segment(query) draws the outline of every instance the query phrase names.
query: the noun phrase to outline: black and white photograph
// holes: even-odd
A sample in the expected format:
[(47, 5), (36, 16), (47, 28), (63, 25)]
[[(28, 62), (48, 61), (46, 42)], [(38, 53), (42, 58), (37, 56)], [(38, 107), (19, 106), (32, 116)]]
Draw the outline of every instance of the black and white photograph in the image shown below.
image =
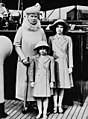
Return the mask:
[(0, 0), (0, 119), (88, 119), (88, 0)]

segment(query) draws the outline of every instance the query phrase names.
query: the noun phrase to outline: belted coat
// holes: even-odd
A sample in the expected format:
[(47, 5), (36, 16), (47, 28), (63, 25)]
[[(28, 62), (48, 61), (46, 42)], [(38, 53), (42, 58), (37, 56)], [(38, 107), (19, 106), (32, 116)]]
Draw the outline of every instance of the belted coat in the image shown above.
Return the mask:
[(33, 95), (35, 97), (50, 97), (53, 93), (53, 89), (50, 88), (50, 84), (51, 82), (55, 83), (55, 78), (54, 63), (54, 58), (48, 55), (47, 55), (42, 58), (41, 56), (37, 55), (34, 57), (32, 57), (32, 61), (31, 62), (29, 71), (30, 77), (30, 82), (34, 82)]
[(49, 39), (49, 44), (52, 50), (51, 53), (51, 55), (53, 55), (55, 59), (55, 64), (56, 80), (56, 84), (57, 88), (69, 88), (73, 87), (73, 79), (72, 74), (73, 73), (69, 74), (69, 70), (67, 69), (72, 68), (73, 68), (73, 49), (72, 40), (70, 36), (63, 35), (60, 37), (59, 38), (56, 34), (55, 36), (51, 36)]

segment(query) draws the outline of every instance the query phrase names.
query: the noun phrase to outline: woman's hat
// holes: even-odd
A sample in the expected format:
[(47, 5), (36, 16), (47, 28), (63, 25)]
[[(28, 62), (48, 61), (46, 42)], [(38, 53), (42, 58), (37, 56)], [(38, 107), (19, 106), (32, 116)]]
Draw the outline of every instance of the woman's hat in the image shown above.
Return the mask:
[(67, 23), (63, 20), (61, 19), (56, 20), (51, 26), (50, 24), (50, 28), (49, 26), (50, 30), (55, 30), (57, 26), (58, 25), (62, 25), (64, 28), (65, 34), (67, 32), (69, 27), (68, 23)]
[(40, 11), (40, 10), (41, 7), (39, 3), (36, 3), (34, 6), (26, 8), (25, 11), (26, 14), (35, 13), (39, 13)]
[(46, 41), (39, 41), (35, 46), (34, 50), (36, 50), (42, 47), (46, 47), (44, 48), (49, 49), (49, 46)]

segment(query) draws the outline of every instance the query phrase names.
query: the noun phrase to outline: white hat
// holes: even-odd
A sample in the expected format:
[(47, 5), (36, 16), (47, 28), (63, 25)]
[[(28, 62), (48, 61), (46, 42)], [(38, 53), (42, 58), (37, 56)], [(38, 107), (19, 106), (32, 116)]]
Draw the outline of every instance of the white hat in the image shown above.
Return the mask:
[(40, 10), (41, 7), (39, 3), (36, 3), (34, 6), (26, 8), (25, 11), (26, 14), (35, 13), (39, 13), (40, 11)]
[(49, 26), (50, 30), (56, 30), (54, 29), (58, 26), (57, 25), (61, 24), (59, 25), (63, 25), (65, 34), (68, 30), (69, 26), (67, 22), (66, 23), (63, 19), (60, 19), (56, 20), (51, 26), (50, 24), (50, 28)]
[(35, 50), (41, 47), (45, 47), (49, 49), (49, 46), (46, 41), (39, 41), (35, 46), (34, 50)]

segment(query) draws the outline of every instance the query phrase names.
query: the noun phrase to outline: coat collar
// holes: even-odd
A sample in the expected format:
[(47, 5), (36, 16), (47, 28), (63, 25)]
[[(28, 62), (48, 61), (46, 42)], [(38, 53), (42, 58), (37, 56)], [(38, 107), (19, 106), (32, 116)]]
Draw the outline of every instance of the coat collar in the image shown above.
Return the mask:
[(38, 20), (36, 25), (34, 25), (30, 24), (26, 16), (23, 21), (22, 26), (23, 28), (29, 31), (35, 31), (35, 32), (39, 30), (41, 27), (40, 21)]
[(50, 59), (48, 55), (46, 55), (43, 61), (43, 63), (39, 61), (41, 60), (39, 60), (40, 56), (38, 54), (36, 57), (36, 61), (43, 64), (47, 63)]
[(65, 35), (60, 36), (62, 37), (58, 37), (57, 33), (54, 37), (55, 40), (57, 44), (59, 44), (61, 46), (65, 45), (63, 44), (67, 42), (67, 40), (65, 36)]

